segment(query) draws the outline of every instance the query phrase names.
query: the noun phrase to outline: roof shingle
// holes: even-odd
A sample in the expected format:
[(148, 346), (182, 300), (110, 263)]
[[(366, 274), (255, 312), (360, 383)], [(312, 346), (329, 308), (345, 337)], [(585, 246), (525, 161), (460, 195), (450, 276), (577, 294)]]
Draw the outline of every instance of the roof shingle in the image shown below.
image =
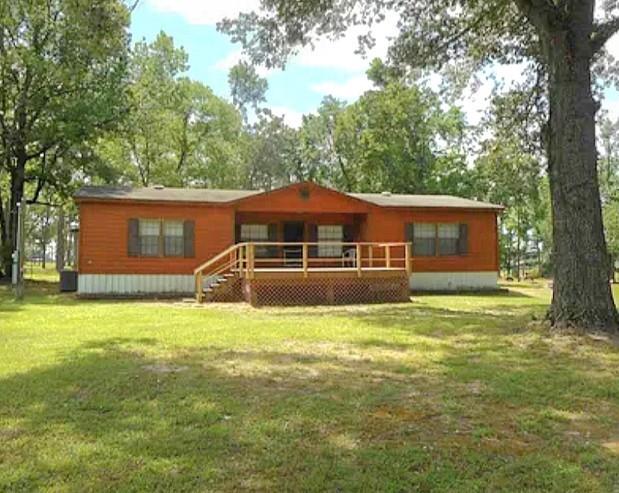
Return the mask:
[[(185, 188), (155, 187), (140, 188), (99, 186), (84, 186), (73, 195), (77, 199), (112, 200), (125, 200), (169, 202), (224, 203), (238, 200), (262, 193), (262, 190), (232, 190)], [(501, 210), (504, 206), (454, 196), (442, 195), (420, 195), (373, 193), (347, 193), (346, 195), (377, 205), (384, 207), (439, 208), (457, 208)]]

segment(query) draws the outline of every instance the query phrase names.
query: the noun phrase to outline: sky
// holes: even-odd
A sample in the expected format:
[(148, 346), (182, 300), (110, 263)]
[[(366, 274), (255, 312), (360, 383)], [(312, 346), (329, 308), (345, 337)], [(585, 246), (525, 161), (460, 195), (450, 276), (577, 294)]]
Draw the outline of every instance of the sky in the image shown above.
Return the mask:
[[(267, 106), (275, 113), (284, 117), (289, 125), (296, 126), (301, 125), (302, 115), (313, 112), (325, 96), (330, 95), (350, 102), (355, 100), (372, 86), (365, 74), (371, 58), (385, 56), (391, 35), (395, 34), (395, 20), (388, 20), (372, 32), (378, 42), (365, 58), (355, 53), (359, 31), (350, 30), (344, 38), (333, 41), (327, 39), (318, 41), (313, 49), (305, 48), (288, 63), (285, 70), (259, 71), (268, 81)], [(182, 46), (189, 56), (189, 76), (208, 85), (220, 96), (230, 98), (227, 80), (228, 70), (241, 58), (241, 47), (230, 42), (229, 37), (216, 31), (216, 23), (226, 17), (235, 17), (239, 12), (257, 9), (260, 0), (141, 0), (132, 15), (131, 31), (134, 43), (144, 38), (150, 43), (161, 30), (174, 37), (175, 46)], [(460, 102), (470, 124), (477, 124), (489, 100), (492, 86), (489, 82), (473, 91), (468, 91)], [(605, 92), (603, 106), (612, 118), (619, 118), (619, 92), (610, 89)], [(508, 84), (521, 76), (522, 67), (516, 66), (498, 67), (494, 76), (501, 81)], [(619, 59), (619, 36), (614, 36), (609, 45), (610, 51)]]

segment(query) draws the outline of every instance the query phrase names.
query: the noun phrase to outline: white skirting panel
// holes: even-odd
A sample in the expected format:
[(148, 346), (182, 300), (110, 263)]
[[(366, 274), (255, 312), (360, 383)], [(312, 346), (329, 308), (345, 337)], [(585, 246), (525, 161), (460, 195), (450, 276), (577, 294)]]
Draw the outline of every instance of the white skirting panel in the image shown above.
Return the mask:
[(498, 289), (498, 272), (491, 272), (486, 271), (482, 272), (413, 272), (410, 277), (409, 283), (411, 290), (430, 291), (443, 291), (476, 290), (487, 290)]
[(151, 294), (192, 294), (194, 291), (194, 277), (191, 275), (174, 275), (160, 274), (146, 275), (100, 274), (78, 274), (78, 294), (127, 295)]

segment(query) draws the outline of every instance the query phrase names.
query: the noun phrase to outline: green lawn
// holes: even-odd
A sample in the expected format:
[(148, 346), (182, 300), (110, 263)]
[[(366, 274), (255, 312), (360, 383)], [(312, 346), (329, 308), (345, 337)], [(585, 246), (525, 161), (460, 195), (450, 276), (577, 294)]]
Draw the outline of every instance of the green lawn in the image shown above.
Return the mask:
[(411, 304), (325, 308), (252, 309), (242, 305), (195, 306), (178, 302), (88, 302), (57, 294), (53, 283), (30, 283), (25, 302), (13, 302), (7, 289), (0, 286), (0, 491), (334, 491), (511, 491), (619, 491), (619, 347), (603, 339), (552, 334), (531, 320), (542, 317), (549, 295), (547, 288), (521, 285), (499, 295), (415, 296)]

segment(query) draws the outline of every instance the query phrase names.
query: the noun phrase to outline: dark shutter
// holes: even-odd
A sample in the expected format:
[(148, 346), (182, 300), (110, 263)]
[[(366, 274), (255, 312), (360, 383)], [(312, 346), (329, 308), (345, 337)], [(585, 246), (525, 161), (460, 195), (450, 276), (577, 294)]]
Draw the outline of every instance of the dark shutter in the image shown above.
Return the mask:
[(344, 225), (343, 226), (343, 242), (347, 243), (349, 242), (353, 242), (354, 240), (354, 226), (351, 224), (346, 224)]
[[(307, 228), (308, 236), (308, 242), (313, 243), (318, 242), (318, 226), (315, 224), (309, 224)], [(308, 253), (310, 257), (317, 257), (318, 250), (316, 245), (314, 245), (309, 247), (309, 251)]]
[(128, 256), (132, 257), (136, 257), (140, 255), (139, 225), (139, 219), (132, 218), (128, 220), (128, 243), (127, 252)]
[[(268, 226), (268, 242), (278, 242), (278, 224), (274, 223), (270, 223)], [(269, 246), (266, 253), (269, 258), (276, 258), (278, 255), (278, 246)]]
[(241, 241), (241, 224), (237, 224), (239, 223), (235, 224), (235, 243), (240, 243)]
[(468, 254), (468, 225), (462, 222), (459, 226), (458, 252), (459, 255), (463, 255)]
[(183, 224), (184, 242), (183, 240), (184, 252), (184, 258), (193, 258), (195, 255), (195, 221), (191, 220), (185, 220)]
[(412, 243), (413, 243), (414, 239), (414, 224), (412, 223), (409, 223), (405, 224), (405, 242)]

